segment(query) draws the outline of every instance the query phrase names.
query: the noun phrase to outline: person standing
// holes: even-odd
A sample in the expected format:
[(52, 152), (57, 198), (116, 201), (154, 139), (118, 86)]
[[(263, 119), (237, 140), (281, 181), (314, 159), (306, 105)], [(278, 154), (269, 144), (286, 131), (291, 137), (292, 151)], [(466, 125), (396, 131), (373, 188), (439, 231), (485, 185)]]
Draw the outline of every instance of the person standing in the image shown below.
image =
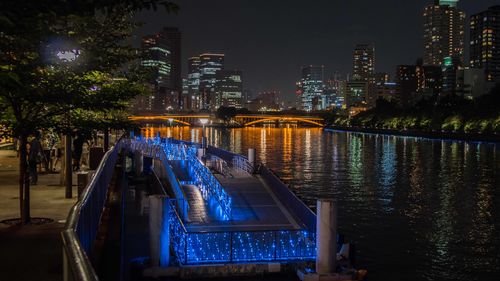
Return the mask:
[(36, 185), (38, 180), (38, 178), (37, 165), (41, 162), (41, 158), (42, 148), (40, 141), (40, 134), (41, 133), (37, 132), (35, 134), (35, 138), (29, 143), (28, 162), (28, 166), (31, 183), (32, 185)]
[(73, 155), (74, 157), (73, 158), (74, 162), (73, 171), (79, 171), (80, 169), (80, 164), (83, 151), (83, 146), (85, 142), (85, 138), (81, 135), (77, 135), (73, 142), (73, 149), (74, 147)]

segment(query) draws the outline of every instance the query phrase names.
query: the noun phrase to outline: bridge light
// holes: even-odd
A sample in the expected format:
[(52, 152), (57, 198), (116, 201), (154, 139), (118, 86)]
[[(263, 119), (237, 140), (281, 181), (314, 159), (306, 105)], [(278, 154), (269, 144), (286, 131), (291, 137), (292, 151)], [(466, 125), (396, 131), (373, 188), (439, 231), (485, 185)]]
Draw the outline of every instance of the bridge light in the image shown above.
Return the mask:
[(199, 119), (200, 123), (204, 126), (205, 125), (209, 122), (209, 119), (204, 118), (200, 118), (202, 119)]

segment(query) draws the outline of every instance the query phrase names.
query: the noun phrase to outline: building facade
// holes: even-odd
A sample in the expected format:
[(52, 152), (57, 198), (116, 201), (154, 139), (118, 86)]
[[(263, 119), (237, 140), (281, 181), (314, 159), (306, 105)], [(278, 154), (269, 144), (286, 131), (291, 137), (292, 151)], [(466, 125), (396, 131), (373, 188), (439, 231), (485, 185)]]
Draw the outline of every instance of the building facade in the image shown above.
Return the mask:
[(200, 75), (199, 90), (199, 110), (211, 110), (215, 107), (213, 104), (215, 101), (215, 88), (217, 80), (217, 72), (223, 70), (224, 70), (224, 54), (205, 53), (199, 56), (200, 60), (199, 71)]
[(243, 94), (243, 88), (242, 71), (238, 70), (219, 70), (216, 74), (215, 96), (214, 110), (217, 110), (220, 106), (229, 107), (242, 108)]
[(307, 111), (318, 110), (322, 110), (320, 101), (323, 94), (324, 84), (324, 66), (317, 66), (309, 65), (311, 66), (302, 67), (302, 77), (299, 83), (297, 83), (298, 88), (298, 92), (300, 95), (300, 105), (301, 109)]
[(143, 37), (141, 47), (144, 55), (141, 64), (145, 67), (154, 69), (150, 80), (153, 96), (139, 97), (136, 101), (136, 110), (145, 113), (152, 112), (161, 113), (182, 108), (182, 87), (180, 54), (181, 46), (181, 33), (177, 28), (171, 27), (164, 27), (162, 31), (156, 34)]
[(356, 44), (353, 55), (353, 69), (352, 80), (357, 81), (373, 82), (375, 70), (375, 48), (373, 44)]
[(458, 58), (463, 64), (464, 60), (465, 22), (465, 13), (457, 8), (457, 1), (450, 0), (446, 1), (442, 1), (436, 0), (434, 4), (426, 6), (423, 13), (424, 23), (424, 65), (443, 65), (445, 57), (451, 57)]
[(486, 80), (490, 82), (500, 82), (500, 4), (489, 8), (485, 11), (481, 12), (470, 17), (470, 66), (473, 68), (483, 68), (485, 73)]
[(200, 67), (201, 61), (199, 56), (195, 56), (188, 59), (188, 71), (187, 80), (188, 94), (190, 101), (190, 110), (196, 110), (200, 109), (201, 103), (200, 93), (199, 89), (200, 85)]

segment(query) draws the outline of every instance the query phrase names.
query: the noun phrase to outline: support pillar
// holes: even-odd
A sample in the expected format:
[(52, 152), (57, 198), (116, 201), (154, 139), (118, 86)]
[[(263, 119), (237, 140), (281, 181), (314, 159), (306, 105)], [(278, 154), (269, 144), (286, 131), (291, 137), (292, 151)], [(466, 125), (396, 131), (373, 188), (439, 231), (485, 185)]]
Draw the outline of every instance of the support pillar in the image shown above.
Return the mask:
[(64, 168), (65, 170), (65, 198), (72, 198), (72, 173), (73, 165), (72, 167), (71, 146), (71, 135), (67, 134), (66, 136), (65, 134), (65, 150), (64, 154), (65, 164)]
[(167, 267), (169, 263), (169, 247), (170, 247), (168, 207), (164, 198), (158, 195), (149, 196), (149, 223), (150, 245), (151, 266), (156, 266)]
[(199, 160), (203, 160), (202, 159), (205, 155), (205, 150), (204, 148), (200, 148), (198, 149), (197, 150), (197, 157)]
[(106, 153), (109, 149), (109, 130), (107, 127), (105, 130), (104, 128), (103, 134), (104, 134), (103, 138), (103, 142), (104, 152)]
[(202, 136), (202, 141), (201, 145), (202, 143), (202, 147), (203, 149), (207, 148), (207, 143), (208, 145), (207, 138), (204, 136)]
[(137, 150), (135, 151), (134, 152), (134, 168), (135, 174), (136, 176), (140, 176), (143, 170), (143, 157), (141, 152)]
[(256, 152), (255, 148), (248, 148), (248, 160), (251, 165), (252, 169), (252, 172), (254, 172), (256, 167)]
[(335, 272), (336, 265), (337, 249), (336, 235), (337, 229), (337, 209), (336, 202), (332, 200), (325, 200), (321, 199), (317, 201), (317, 215), (316, 238), (317, 255), (316, 260), (316, 274), (330, 274)]

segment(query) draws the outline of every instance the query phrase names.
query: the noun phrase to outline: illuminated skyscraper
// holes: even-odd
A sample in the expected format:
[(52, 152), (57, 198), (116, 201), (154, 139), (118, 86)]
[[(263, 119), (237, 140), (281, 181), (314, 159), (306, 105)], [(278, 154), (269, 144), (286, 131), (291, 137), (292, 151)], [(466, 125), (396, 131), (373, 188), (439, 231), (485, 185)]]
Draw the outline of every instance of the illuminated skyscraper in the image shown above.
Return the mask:
[(500, 6), (496, 5), (480, 13), (471, 16), (470, 21), (470, 66), (474, 68), (484, 68), (486, 80), (492, 82), (500, 82)]
[(182, 107), (181, 100), (182, 87), (180, 54), (181, 50), (181, 34), (177, 28), (171, 27), (164, 27), (161, 32), (154, 35), (150, 35), (143, 37), (142, 44), (142, 48), (144, 52), (144, 57), (142, 61), (142, 66), (155, 68), (155, 72), (151, 80), (151, 82), (154, 88), (155, 96), (149, 98), (153, 101), (150, 109), (162, 113), (167, 110), (172, 110)]
[(191, 109), (200, 109), (201, 105), (201, 101), (199, 89), (200, 83), (200, 66), (201, 62), (199, 56), (195, 56), (188, 59), (188, 74), (187, 78), (188, 90), (188, 95), (190, 99)]
[(317, 110), (322, 110), (321, 106), (319, 102), (323, 93), (324, 83), (324, 66), (314, 66), (309, 66), (302, 68), (302, 79), (298, 84), (300, 95), (301, 108), (306, 111)]
[(238, 70), (221, 70), (216, 72), (217, 79), (215, 87), (215, 109), (216, 109), (222, 106), (227, 107), (242, 108), (243, 87), (242, 76), (242, 71)]
[(425, 7), (423, 15), (424, 19), (424, 65), (443, 65), (445, 57), (451, 57), (458, 58), (463, 64), (464, 58), (464, 45), (465, 35), (464, 31), (465, 25), (465, 13), (456, 7), (458, 0), (454, 0), (442, 1), (436, 0), (435, 4)]
[(224, 54), (218, 54), (207, 53), (199, 55), (200, 61), (199, 69), (200, 75), (200, 82), (199, 86), (200, 100), (200, 109), (209, 110), (214, 107), (210, 104), (215, 102), (215, 86), (217, 79), (217, 71), (224, 70)]
[(367, 82), (371, 81), (374, 77), (375, 67), (375, 49), (373, 44), (359, 44), (355, 46), (353, 57), (353, 71), (352, 80), (357, 81), (363, 81)]

